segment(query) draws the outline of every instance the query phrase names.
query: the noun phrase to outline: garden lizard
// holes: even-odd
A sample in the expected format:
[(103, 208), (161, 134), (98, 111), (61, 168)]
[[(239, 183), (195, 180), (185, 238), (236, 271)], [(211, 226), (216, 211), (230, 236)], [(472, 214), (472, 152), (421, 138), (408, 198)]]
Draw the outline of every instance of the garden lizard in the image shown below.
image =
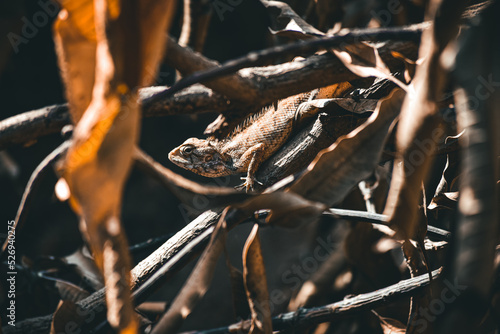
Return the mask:
[(248, 117), (241, 123), (227, 136), (221, 139), (210, 137), (206, 139), (189, 138), (181, 145), (170, 152), (168, 158), (176, 165), (200, 175), (208, 177), (217, 177), (247, 172), (246, 177), (242, 178), (245, 182), (236, 189), (253, 190), (255, 182), (259, 183), (255, 178), (255, 174), (259, 166), (284, 144), (290, 136), (295, 125), (306, 116), (310, 116), (317, 112), (317, 108), (301, 108), (302, 103), (318, 98), (325, 98), (325, 88), (327, 92), (338, 91), (338, 84), (289, 97), (280, 101), (275, 105), (267, 107), (255, 114)]

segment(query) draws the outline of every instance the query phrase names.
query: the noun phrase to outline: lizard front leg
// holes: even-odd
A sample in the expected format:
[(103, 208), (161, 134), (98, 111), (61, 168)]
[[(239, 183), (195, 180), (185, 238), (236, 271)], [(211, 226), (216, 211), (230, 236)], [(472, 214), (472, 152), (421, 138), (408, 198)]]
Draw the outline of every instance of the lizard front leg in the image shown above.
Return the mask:
[(255, 145), (250, 148), (241, 156), (240, 160), (244, 162), (250, 160), (247, 170), (247, 176), (244, 178), (245, 182), (241, 185), (236, 187), (236, 189), (241, 189), (245, 188), (247, 192), (253, 190), (254, 183), (256, 182), (260, 184), (254, 177), (255, 173), (256, 173), (257, 169), (263, 161), (263, 154), (265, 150), (265, 145), (262, 143), (260, 143)]

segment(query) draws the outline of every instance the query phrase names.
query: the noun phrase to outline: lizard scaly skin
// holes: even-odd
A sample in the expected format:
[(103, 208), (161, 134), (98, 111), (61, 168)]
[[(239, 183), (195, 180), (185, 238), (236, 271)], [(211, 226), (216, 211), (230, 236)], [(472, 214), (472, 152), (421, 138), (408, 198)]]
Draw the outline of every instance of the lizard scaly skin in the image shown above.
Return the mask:
[(203, 139), (192, 138), (188, 139), (181, 145), (170, 152), (168, 156), (173, 163), (194, 173), (208, 177), (217, 177), (247, 172), (245, 182), (237, 188), (246, 188), (247, 191), (252, 190), (255, 180), (254, 176), (259, 166), (287, 141), (297, 120), (302, 117), (299, 106), (304, 102), (316, 98), (320, 90), (313, 91), (292, 96), (278, 102), (276, 110), (273, 106), (264, 109), (260, 112), (249, 117), (234, 129), (226, 138), (220, 139), (213, 138)]

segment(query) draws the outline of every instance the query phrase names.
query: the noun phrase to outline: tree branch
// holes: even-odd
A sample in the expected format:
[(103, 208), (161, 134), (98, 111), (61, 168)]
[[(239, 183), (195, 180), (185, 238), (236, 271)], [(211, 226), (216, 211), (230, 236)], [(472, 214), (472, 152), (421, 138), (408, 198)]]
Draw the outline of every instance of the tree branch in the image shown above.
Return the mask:
[[(274, 60), (285, 55), (301, 55), (321, 50), (326, 50), (346, 44), (352, 44), (364, 41), (377, 41), (377, 42), (390, 40), (403, 41), (413, 41), (415, 45), (420, 37), (422, 31), (430, 26), (429, 22), (425, 22), (408, 26), (372, 29), (358, 29), (350, 31), (342, 35), (328, 36), (274, 47), (250, 53), (246, 56), (235, 59), (227, 62), (220, 67), (208, 69), (183, 79), (166, 91), (161, 94), (154, 97), (151, 102), (167, 97), (179, 91), (196, 83), (202, 83), (208, 80), (216, 78), (230, 74), (249, 66), (258, 66), (270, 60)], [(244, 72), (239, 74), (244, 76)]]
[[(190, 48), (180, 46), (172, 37), (168, 37), (167, 42), (168, 51), (165, 56), (165, 62), (180, 72), (184, 77), (196, 72), (220, 67), (220, 63), (214, 60), (205, 57), (201, 54), (190, 49)], [(232, 100), (251, 103), (257, 98), (257, 90), (253, 81), (234, 73), (206, 83), (206, 86), (211, 88), (216, 91), (224, 94)]]

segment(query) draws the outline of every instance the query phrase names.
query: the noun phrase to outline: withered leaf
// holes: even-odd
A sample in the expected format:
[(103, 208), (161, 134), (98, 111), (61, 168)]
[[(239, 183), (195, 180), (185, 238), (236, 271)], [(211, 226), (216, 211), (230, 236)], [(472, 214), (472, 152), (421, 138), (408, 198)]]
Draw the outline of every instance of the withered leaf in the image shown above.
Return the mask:
[(337, 98), (332, 100), (334, 102), (344, 109), (353, 113), (359, 114), (363, 114), (367, 112), (371, 112), (375, 110), (378, 102), (378, 100), (374, 99), (361, 99), (357, 100), (350, 98)]
[(51, 323), (50, 334), (54, 334), (63, 333), (79, 329), (83, 323), (84, 319), (80, 316), (76, 304), (73, 302), (68, 300), (64, 301), (62, 299), (59, 303), (57, 308), (53, 315), (52, 321)]
[[(63, 1), (63, 8), (54, 26), (55, 38), (59, 62), (62, 71), (74, 127), (72, 142), (60, 171), (69, 189), (71, 206), (83, 219), (87, 236), (97, 264), (105, 278), (109, 323), (121, 332), (136, 333), (137, 323), (130, 297), (130, 261), (126, 241), (121, 229), (119, 215), (123, 187), (132, 163), (132, 154), (138, 138), (139, 126), (138, 88), (151, 82), (156, 72), (165, 43), (164, 34), (168, 29), (173, 16), (175, 1), (133, 1), (121, 2), (117, 0), (83, 1)], [(97, 44), (99, 49), (97, 58)]]
[(55, 279), (55, 286), (59, 293), (60, 298), (65, 301), (77, 302), (89, 296), (91, 294), (85, 290), (70, 282), (60, 279)]
[(439, 208), (445, 208), (451, 210), (457, 209), (456, 208), (458, 203), (459, 193), (460, 192), (445, 192), (436, 196), (432, 199), (430, 204), (428, 205), (428, 209), (431, 210)]
[(406, 332), (406, 326), (398, 320), (390, 318), (380, 316), (379, 314), (372, 310), (372, 312), (380, 321), (380, 325), (384, 334), (405, 334)]
[(74, 270), (78, 273), (80, 277), (95, 290), (101, 289), (104, 285), (102, 276), (95, 264), (93, 260), (86, 247), (78, 249), (73, 253), (63, 258), (64, 261), (69, 265), (73, 266)]
[(303, 19), (286, 3), (279, 1), (266, 1), (261, 1), (268, 10), (272, 19), (274, 28), (271, 32), (278, 35), (296, 39), (304, 39), (313, 38), (324, 35), (324, 33), (312, 26)]
[(263, 257), (260, 244), (259, 234), (259, 226), (255, 224), (245, 244), (243, 252), (243, 272), (244, 282), (251, 313), (251, 323), (250, 334), (268, 334), (272, 333), (272, 327), (271, 314), (269, 302), (269, 296)]
[(415, 77), (412, 83), (417, 93), (406, 96), (403, 106), (396, 136), (396, 141), (399, 153), (395, 163), (392, 180), (386, 207), (384, 213), (390, 216), (390, 222), (398, 230), (399, 238), (414, 238), (419, 233), (418, 239), (422, 241), (426, 223), (422, 220), (418, 221), (417, 214), (421, 184), (426, 180), (437, 144), (442, 138), (444, 134), (440, 117), (437, 116), (439, 110), (438, 103), (446, 86), (447, 73), (442, 64), (445, 54), (450, 59), (451, 53), (444, 54), (443, 50), (457, 33), (461, 12), (465, 6), (466, 1), (443, 1), (428, 8), (432, 11), (428, 16), (437, 20), (431, 29), (424, 31), (419, 51), (419, 58), (425, 59), (423, 63), (417, 67)]
[(76, 28), (83, 37), (89, 41), (96, 42), (96, 33), (94, 19), (94, 0), (74, 0), (70, 1), (58, 0), (66, 12), (63, 12), (62, 16), (69, 16), (72, 22)]
[(249, 304), (248, 304), (244, 282), (243, 273), (231, 264), (228, 256), (226, 254), (226, 265), (228, 269), (230, 277), (231, 287), (233, 302), (233, 306), (236, 318), (246, 319), (250, 314)]
[(331, 105), (333, 103), (337, 105), (350, 112), (358, 114), (363, 114), (374, 111), (379, 100), (373, 99), (361, 99), (357, 100), (352, 98), (332, 98), (330, 99), (316, 99), (308, 102), (304, 102), (298, 107), (297, 111), (302, 114), (303, 113), (315, 113), (324, 109)]

